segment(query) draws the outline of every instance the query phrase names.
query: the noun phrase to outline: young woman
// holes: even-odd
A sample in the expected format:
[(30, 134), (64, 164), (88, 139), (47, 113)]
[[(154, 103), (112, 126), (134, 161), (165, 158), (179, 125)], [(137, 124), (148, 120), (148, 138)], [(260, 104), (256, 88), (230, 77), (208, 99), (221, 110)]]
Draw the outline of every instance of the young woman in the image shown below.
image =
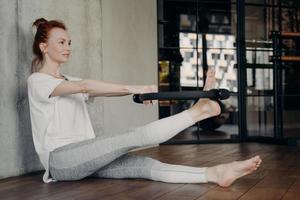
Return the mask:
[[(171, 138), (181, 131), (199, 121), (220, 114), (219, 104), (208, 99), (201, 99), (193, 106), (187, 110), (173, 116), (159, 120), (117, 136), (105, 139), (96, 138), (94, 133), (86, 107), (86, 103), (91, 103), (96, 96), (118, 96), (157, 91), (154, 86), (125, 85), (115, 84), (94, 80), (85, 80), (60, 73), (61, 64), (68, 61), (71, 51), (71, 41), (65, 26), (62, 22), (54, 20), (48, 21), (40, 17), (33, 24), (37, 29), (33, 44), (33, 52), (36, 56), (32, 63), (32, 73), (27, 79), (32, 131), (35, 148), (46, 171), (43, 177), (44, 182), (71, 180), (78, 180), (90, 176), (102, 178), (142, 178), (172, 183), (200, 183), (213, 182), (225, 187), (231, 185), (235, 180), (256, 170), (261, 162), (259, 155), (247, 160), (218, 165), (213, 167), (194, 167), (166, 164), (148, 157), (127, 155), (127, 152), (136, 148), (161, 143)], [(212, 88), (215, 82), (213, 70), (208, 70), (207, 79), (204, 90), (208, 90)]]

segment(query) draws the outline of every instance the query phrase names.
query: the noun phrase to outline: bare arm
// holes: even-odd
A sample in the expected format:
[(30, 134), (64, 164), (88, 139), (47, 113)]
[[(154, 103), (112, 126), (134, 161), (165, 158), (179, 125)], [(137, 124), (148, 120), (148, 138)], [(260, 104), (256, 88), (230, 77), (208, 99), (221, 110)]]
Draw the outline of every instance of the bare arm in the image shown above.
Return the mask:
[(92, 80), (86, 79), (88, 80), (74, 81), (65, 81), (58, 85), (54, 90), (51, 95), (52, 96), (60, 96), (78, 93), (88, 93), (90, 97), (91, 96), (97, 97), (98, 96), (104, 96), (108, 97), (113, 96), (123, 96), (136, 93), (154, 92), (157, 91), (156, 87), (154, 86), (140, 85), (142, 86), (134, 85), (129, 85), (115, 84), (96, 80)]
[(106, 82), (95, 80), (83, 80), (83, 83), (87, 94), (88, 92), (89, 96), (95, 96), (93, 97), (102, 96), (108, 97), (115, 96), (123, 96), (127, 95), (132, 94), (129, 89), (130, 87), (126, 85), (116, 84)]

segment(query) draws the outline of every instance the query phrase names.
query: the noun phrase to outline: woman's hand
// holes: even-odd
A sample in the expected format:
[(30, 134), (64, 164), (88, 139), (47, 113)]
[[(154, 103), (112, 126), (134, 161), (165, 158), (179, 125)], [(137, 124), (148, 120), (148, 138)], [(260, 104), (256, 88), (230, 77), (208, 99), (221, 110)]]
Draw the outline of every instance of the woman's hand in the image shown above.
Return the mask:
[[(153, 93), (157, 93), (158, 91), (158, 87), (155, 85), (129, 85), (131, 86), (127, 86), (128, 90), (131, 94), (136, 94)], [(146, 105), (152, 104), (153, 105), (157, 103), (157, 101), (153, 101), (151, 100), (149, 101), (143, 101), (143, 104)]]

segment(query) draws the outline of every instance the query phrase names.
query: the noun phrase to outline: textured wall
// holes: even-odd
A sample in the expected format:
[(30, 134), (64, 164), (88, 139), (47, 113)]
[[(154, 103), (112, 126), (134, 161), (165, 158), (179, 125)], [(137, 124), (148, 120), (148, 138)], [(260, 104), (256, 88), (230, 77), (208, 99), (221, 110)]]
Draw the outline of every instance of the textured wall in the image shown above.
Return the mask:
[[(33, 39), (31, 24), (36, 18), (43, 17), (47, 19), (62, 19), (67, 25), (72, 41), (72, 55), (70, 61), (62, 66), (62, 71), (70, 75), (122, 83), (148, 84), (157, 82), (156, 61), (156, 17), (156, 0), (121, 0), (92, 0), (86, 1), (78, 0), (0, 0), (0, 72), (2, 76), (0, 81), (0, 178), (13, 176), (41, 169), (40, 163), (34, 150), (31, 133), (26, 82), (28, 76), (32, 57), (31, 48)], [(97, 135), (107, 137), (119, 133), (126, 129), (157, 119), (157, 107), (147, 108), (133, 104), (130, 97), (123, 97), (119, 98), (98, 98), (95, 103), (89, 107), (93, 125)]]
[[(121, 83), (142, 84), (157, 84), (157, 47), (156, 0), (127, 0), (123, 1), (117, 0), (103, 0), (103, 7), (102, 11), (103, 21), (103, 79), (109, 81), (113, 81)], [(114, 135), (124, 132), (130, 128), (141, 125), (158, 118), (158, 111), (157, 107), (139, 105), (132, 103), (131, 98), (125, 97), (104, 99), (104, 134)]]

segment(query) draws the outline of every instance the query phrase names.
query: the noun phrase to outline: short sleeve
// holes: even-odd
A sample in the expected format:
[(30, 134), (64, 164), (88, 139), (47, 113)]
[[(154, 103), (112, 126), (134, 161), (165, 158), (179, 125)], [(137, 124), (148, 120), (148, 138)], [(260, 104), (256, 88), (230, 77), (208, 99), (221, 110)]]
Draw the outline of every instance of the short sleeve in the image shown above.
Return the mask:
[(28, 78), (28, 84), (29, 90), (31, 90), (33, 97), (38, 101), (46, 102), (50, 102), (53, 100), (57, 98), (55, 97), (51, 97), (51, 94), (57, 86), (65, 80), (52, 77), (52, 76), (41, 74), (40, 74), (36, 76), (32, 76), (29, 80)]
[[(81, 93), (83, 96), (84, 101), (89, 104), (92, 103), (94, 103), (95, 99), (96, 98), (88, 95), (90, 94), (86, 93)], [(67, 80), (75, 81), (79, 81), (83, 80), (82, 78), (66, 75), (65, 76), (69, 79)]]

